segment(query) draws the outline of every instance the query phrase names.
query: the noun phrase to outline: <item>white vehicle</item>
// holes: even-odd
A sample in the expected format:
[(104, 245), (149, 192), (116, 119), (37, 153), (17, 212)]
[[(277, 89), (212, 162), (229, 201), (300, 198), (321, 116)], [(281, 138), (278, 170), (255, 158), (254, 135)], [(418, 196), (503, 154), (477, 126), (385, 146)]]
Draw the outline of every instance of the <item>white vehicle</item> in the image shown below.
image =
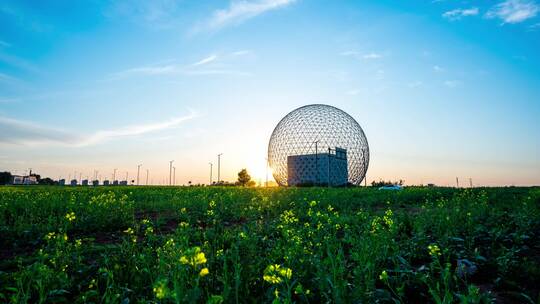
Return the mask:
[(383, 186), (378, 188), (378, 190), (401, 190), (404, 188), (400, 185), (390, 185), (388, 186)]

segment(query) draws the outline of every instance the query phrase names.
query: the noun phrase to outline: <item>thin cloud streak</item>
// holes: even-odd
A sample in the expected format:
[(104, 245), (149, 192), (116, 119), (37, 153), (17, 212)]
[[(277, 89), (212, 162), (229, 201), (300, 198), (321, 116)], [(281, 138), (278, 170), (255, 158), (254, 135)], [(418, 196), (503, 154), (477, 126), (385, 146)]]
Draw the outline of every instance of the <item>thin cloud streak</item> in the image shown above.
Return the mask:
[(456, 9), (448, 11), (442, 14), (442, 17), (452, 21), (459, 20), (463, 18), (464, 17), (470, 16), (474, 16), (479, 14), (479, 9), (476, 7), (472, 7), (468, 9)]
[(507, 0), (498, 4), (493, 7), (486, 13), (485, 17), (489, 19), (499, 19), (503, 21), (502, 25), (506, 23), (513, 24), (520, 23), (524, 21), (535, 17), (540, 11), (540, 6), (536, 2), (528, 0)]
[(361, 59), (368, 60), (379, 59), (383, 57), (381, 54), (372, 52), (371, 53), (363, 54), (357, 51), (344, 51), (340, 53), (340, 55), (345, 56), (352, 57), (356, 59)]
[(443, 82), (444, 85), (450, 88), (454, 88), (461, 85), (461, 81), (457, 80), (447, 80)]
[(98, 131), (92, 134), (86, 136), (61, 129), (41, 125), (31, 122), (4, 117), (0, 117), (0, 143), (9, 144), (31, 146), (46, 144), (58, 144), (66, 146), (81, 147), (99, 144), (103, 142), (121, 138), (137, 136), (152, 132), (155, 132), (176, 127), (184, 122), (199, 117), (193, 110), (188, 115), (174, 118), (164, 122), (129, 126), (111, 130)]
[(211, 55), (207, 57), (202, 59), (199, 61), (192, 64), (192, 66), (197, 66), (204, 65), (210, 63), (214, 61), (218, 58), (217, 55)]
[(214, 65), (218, 61), (223, 61), (223, 59), (247, 55), (253, 53), (249, 50), (241, 50), (230, 53), (228, 56), (220, 56), (213, 54), (198, 61), (187, 65), (169, 64), (143, 66), (139, 67), (135, 67), (111, 74), (107, 78), (107, 80), (116, 80), (133, 76), (149, 76), (172, 75), (237, 75), (242, 76), (251, 75), (251, 73), (236, 70), (232, 68), (226, 68), (221, 65)]
[(228, 8), (214, 11), (211, 18), (207, 21), (202, 29), (217, 30), (230, 25), (235, 25), (243, 22), (251, 18), (255, 17), (268, 11), (285, 7), (297, 1), (295, 0), (253, 0), (249, 1), (245, 0), (232, 0), (230, 3)]

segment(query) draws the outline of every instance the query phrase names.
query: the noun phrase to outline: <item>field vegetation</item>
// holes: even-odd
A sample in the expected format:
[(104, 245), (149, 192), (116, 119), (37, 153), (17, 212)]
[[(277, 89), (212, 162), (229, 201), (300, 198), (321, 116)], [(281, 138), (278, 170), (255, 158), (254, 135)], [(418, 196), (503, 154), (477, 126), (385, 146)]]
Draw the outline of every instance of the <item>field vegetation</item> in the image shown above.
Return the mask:
[(540, 282), (540, 188), (485, 188), (465, 189), (408, 187), (401, 191), (380, 191), (373, 188), (270, 188), (208, 187), (36, 187), (0, 187), (0, 302), (23, 303), (291, 303), (538, 303)]

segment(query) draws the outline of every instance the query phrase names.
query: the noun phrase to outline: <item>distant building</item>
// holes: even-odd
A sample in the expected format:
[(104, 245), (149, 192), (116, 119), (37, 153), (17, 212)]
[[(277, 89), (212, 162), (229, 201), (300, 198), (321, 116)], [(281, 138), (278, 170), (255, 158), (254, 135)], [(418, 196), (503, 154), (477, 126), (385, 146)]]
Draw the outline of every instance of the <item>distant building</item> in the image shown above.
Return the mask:
[(348, 180), (347, 155), (346, 149), (336, 147), (327, 153), (323, 153), (300, 155), (292, 155), (287, 157), (287, 169), (288, 177), (287, 182), (289, 186), (307, 185), (310, 184), (321, 185), (342, 186), (347, 184)]
[(118, 183), (122, 186), (127, 186), (128, 184), (128, 182), (126, 181), (121, 181)]
[(12, 184), (15, 185), (29, 185), (38, 184), (38, 180), (36, 176), (33, 175), (27, 176), (13, 175), (12, 178)]
[(13, 175), (12, 178), (12, 184), (15, 185), (20, 185), (24, 184), (24, 176), (17, 175)]
[(118, 180), (114, 180), (113, 182), (113, 186), (118, 186), (119, 182), (118, 184)]

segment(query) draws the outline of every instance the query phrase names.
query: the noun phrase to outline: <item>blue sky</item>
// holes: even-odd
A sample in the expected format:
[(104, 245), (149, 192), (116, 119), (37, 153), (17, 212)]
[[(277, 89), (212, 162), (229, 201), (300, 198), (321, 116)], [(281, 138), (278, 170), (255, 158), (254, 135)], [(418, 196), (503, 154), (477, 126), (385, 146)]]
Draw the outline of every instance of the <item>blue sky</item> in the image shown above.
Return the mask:
[(477, 1), (341, 1), (337, 0), (107, 1), (3, 1), (0, 5), (0, 169), (23, 173), (28, 167), (51, 177), (74, 175), (92, 176), (94, 169), (105, 179), (116, 169), (133, 177), (138, 163), (150, 171), (150, 181), (162, 184), (168, 175), (168, 160), (175, 160), (178, 182), (208, 182), (209, 162), (217, 163), (216, 154), (223, 152), (222, 177), (232, 180), (240, 168), (247, 167), (257, 179), (264, 178), (267, 142), (275, 125), (286, 113), (304, 104), (325, 103), (345, 110), (359, 122), (369, 139), (371, 158), (368, 179), (404, 179), (408, 184), (431, 183), (454, 185), (456, 176), (479, 185), (540, 185), (540, 9), (540, 3), (533, 0)]

